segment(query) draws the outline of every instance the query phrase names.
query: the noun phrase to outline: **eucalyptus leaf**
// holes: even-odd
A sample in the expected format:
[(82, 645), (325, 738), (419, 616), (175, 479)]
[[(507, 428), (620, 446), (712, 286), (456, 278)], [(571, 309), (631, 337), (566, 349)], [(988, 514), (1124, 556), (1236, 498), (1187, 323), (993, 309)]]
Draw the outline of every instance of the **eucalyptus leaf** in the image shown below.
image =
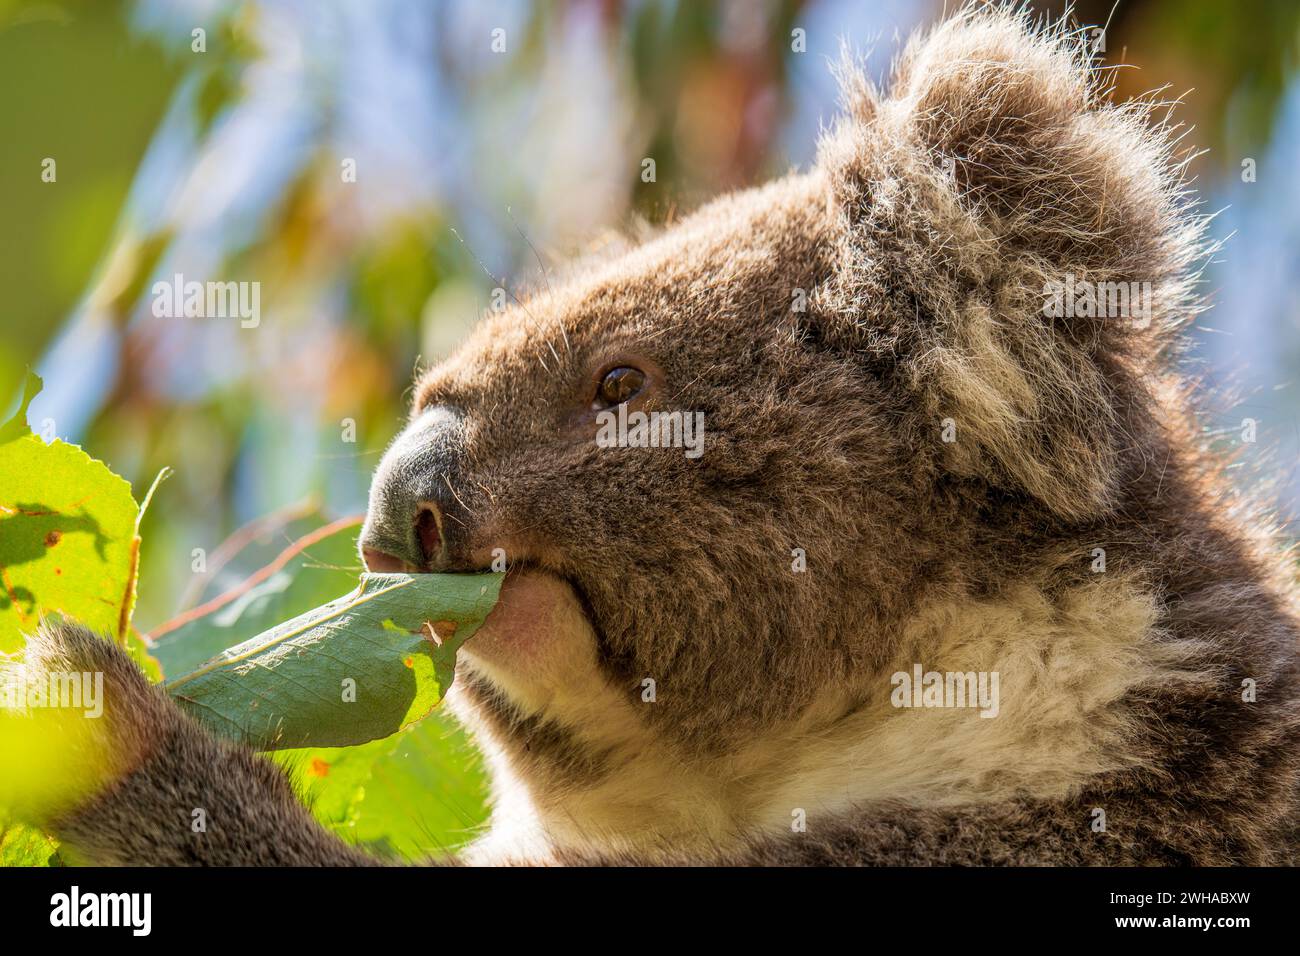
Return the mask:
[(488, 817), (486, 772), (481, 759), (465, 732), (446, 711), (437, 710), (428, 717), (388, 738), (356, 747), (279, 751), (273, 756), (294, 776), (296, 789), (301, 792), (317, 819), (351, 843), (385, 859), (417, 860), (452, 852), (468, 843)]
[(356, 590), (229, 649), (193, 671), (168, 682), (165, 688), (183, 708), (216, 732), (263, 750), (357, 745), (388, 736), (426, 716), (445, 694), (453, 678), (456, 651), (479, 627), (498, 600), (503, 574), (445, 575), (366, 574)]
[[(76, 620), (121, 643), (148, 669), (141, 644), (130, 629), (139, 541), (136, 536), (139, 513), (130, 484), (77, 446), (55, 439), (48, 444), (28, 427), (28, 407), (43, 386), (40, 377), (29, 372), (17, 412), (0, 426), (0, 655), (17, 655), (44, 615), (56, 613)], [(0, 820), (0, 866), (57, 864), (57, 844), (45, 834), (14, 822)], [(0, 756), (12, 766), (15, 757), (13, 741), (0, 739)], [(49, 781), (22, 781), (39, 785)]]
[[(150, 648), (167, 680), (187, 674), (227, 649), (274, 628), (279, 623), (310, 611), (355, 586), (360, 572), (356, 541), (361, 522), (330, 534), (297, 553), (277, 571), (212, 612), (200, 614), (154, 638)], [(278, 543), (270, 548), (247, 547), (252, 554), (242, 555), (223, 572), (222, 582), (214, 582), (214, 591), (253, 576), (257, 570), (270, 562), (282, 548)], [(278, 541), (297, 539), (321, 528), (325, 518), (316, 513), (270, 537)]]
[(29, 403), (41, 387), (40, 378), (31, 373), (18, 413), (0, 428), (0, 653), (17, 651), (45, 613), (58, 612), (124, 644), (128, 631), (134, 591), (137, 507), (130, 484), (76, 446), (56, 439), (48, 444), (30, 431), (25, 417)]
[(58, 855), (57, 845), (53, 839), (37, 830), (14, 823), (8, 823), (0, 816), (0, 866), (30, 866), (41, 867), (63, 865)]

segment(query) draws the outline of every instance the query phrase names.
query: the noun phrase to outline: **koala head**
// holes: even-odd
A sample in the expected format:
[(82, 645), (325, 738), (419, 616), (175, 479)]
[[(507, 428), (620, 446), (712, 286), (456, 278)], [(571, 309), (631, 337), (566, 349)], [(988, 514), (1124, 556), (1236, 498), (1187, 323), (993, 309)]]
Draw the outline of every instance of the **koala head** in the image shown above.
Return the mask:
[[(1144, 470), (1152, 445), (1132, 437), (1154, 429), (1152, 362), (1164, 332), (1194, 313), (1191, 273), (1201, 227), (1185, 206), (1167, 132), (1138, 107), (1108, 104), (1080, 44), (1063, 30), (1034, 30), (1021, 16), (968, 11), (909, 44), (885, 96), (851, 64), (841, 68), (845, 115), (823, 138), (812, 170), (718, 199), (636, 247), (585, 265), (484, 321), (456, 354), (420, 378), (409, 423), (378, 466), (361, 546), (372, 570), (477, 571), (502, 554), (510, 569), (499, 610), (466, 646), (453, 696), (499, 763), (552, 809), (639, 773), (637, 788), (679, 799), (692, 768), (739, 762), (756, 741), (824, 726), (883, 693), (910, 613), (936, 591), (991, 590), (1018, 571), (1017, 556), (1047, 548), (1124, 507), (1128, 479)], [(1147, 283), (1146, 320), (1045, 309), (1045, 290), (1068, 277), (1079, 282)], [(633, 433), (641, 412), (663, 442)]]

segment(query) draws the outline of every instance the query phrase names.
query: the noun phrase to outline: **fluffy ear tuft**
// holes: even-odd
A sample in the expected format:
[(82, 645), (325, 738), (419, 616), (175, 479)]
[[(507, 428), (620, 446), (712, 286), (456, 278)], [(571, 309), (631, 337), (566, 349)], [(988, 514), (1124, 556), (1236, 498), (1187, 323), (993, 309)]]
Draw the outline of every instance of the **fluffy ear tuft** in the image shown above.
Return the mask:
[[(1104, 510), (1111, 500), (1120, 435), (1116, 409), (1142, 403), (1141, 369), (1152, 360), (1161, 333), (1185, 322), (1197, 310), (1194, 264), (1202, 255), (1201, 220), (1190, 212), (1169, 126), (1151, 122), (1150, 106), (1109, 104), (1080, 34), (1032, 23), (1023, 11), (972, 6), (907, 45), (887, 97), (879, 96), (853, 65), (840, 68), (848, 114), (820, 145), (819, 168), (829, 181), (837, 220), (836, 274), (816, 300), (832, 339), (892, 361), (934, 424), (951, 417), (957, 438), (943, 449), (950, 469), (1035, 496), (1066, 518), (1082, 518)], [(1120, 300), (1078, 310), (1051, 290), (1122, 290), (1126, 314), (1111, 314)]]
[(1109, 104), (1104, 72), (1092, 66), (1086, 35), (1064, 25), (1034, 25), (1026, 12), (971, 7), (937, 27), (928, 37), (912, 39), (899, 65), (888, 110), (893, 133), (944, 173), (953, 196), (1001, 242), (1043, 257), (1058, 267), (1166, 279), (1178, 275), (1197, 254), (1198, 221), (1186, 214), (1181, 164), (1173, 161), (1174, 128), (1154, 120), (1152, 103)]

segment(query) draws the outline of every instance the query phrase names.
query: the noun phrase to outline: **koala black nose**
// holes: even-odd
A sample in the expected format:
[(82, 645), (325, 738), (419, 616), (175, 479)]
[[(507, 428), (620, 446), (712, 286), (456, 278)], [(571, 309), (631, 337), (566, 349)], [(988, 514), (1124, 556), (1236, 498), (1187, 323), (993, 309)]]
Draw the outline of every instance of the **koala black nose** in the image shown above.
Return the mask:
[(414, 523), (414, 541), (404, 538), (400, 541), (395, 538), (387, 544), (391, 551), (384, 551), (367, 543), (367, 537), (363, 534), (361, 545), (362, 557), (367, 570), (374, 572), (395, 572), (416, 573), (427, 572), (440, 562), (442, 555), (441, 513), (433, 502), (426, 502), (419, 505)]
[(449, 408), (434, 407), (419, 415), (396, 439), (383, 456), (371, 483), (368, 511), (360, 540), (361, 557), (369, 571), (418, 573), (445, 570), (454, 564), (462, 550), (467, 517), (454, 489), (463, 436), (461, 416)]

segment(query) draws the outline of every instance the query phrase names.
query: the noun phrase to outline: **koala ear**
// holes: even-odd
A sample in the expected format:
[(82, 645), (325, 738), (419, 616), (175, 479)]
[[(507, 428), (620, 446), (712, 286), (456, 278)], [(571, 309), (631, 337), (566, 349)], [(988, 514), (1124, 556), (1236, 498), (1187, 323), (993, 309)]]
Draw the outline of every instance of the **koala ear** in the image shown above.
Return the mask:
[[(946, 468), (1034, 495), (1067, 519), (1099, 514), (1112, 499), (1125, 416), (1143, 401), (1142, 368), (1153, 359), (1162, 335), (1196, 313), (1194, 264), (1202, 255), (1202, 221), (1189, 210), (1169, 125), (1151, 122), (1151, 104), (1111, 105), (1088, 58), (1085, 36), (1030, 23), (1026, 15), (999, 8), (969, 8), (908, 45), (895, 71), (889, 97), (881, 97), (850, 62), (841, 69), (846, 116), (820, 143), (818, 168), (827, 178), (837, 219), (834, 275), (818, 293), (817, 307), (831, 335), (893, 368), (938, 436), (949, 418), (952, 441), (942, 449)], [(1111, 289), (1100, 283), (1123, 283), (1129, 315), (1100, 315), (1052, 293), (1054, 289)]]

